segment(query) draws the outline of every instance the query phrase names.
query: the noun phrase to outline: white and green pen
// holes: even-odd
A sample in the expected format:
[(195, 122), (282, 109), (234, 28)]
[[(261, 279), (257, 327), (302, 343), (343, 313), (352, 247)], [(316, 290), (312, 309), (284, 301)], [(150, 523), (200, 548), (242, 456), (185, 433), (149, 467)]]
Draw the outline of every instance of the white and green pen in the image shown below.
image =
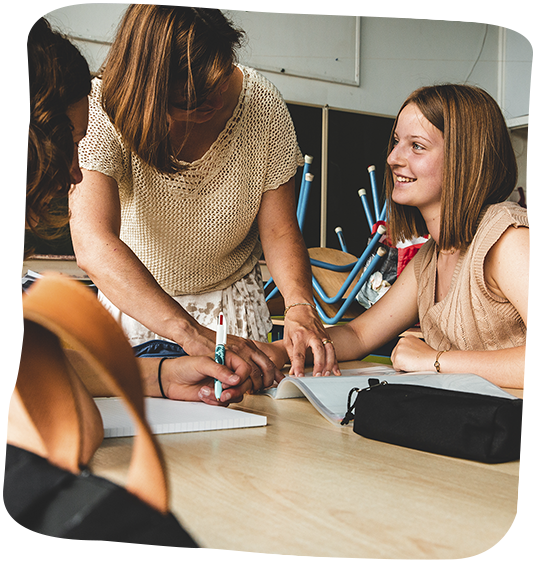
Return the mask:
[[(215, 361), (216, 362), (221, 365), (225, 365), (225, 347), (227, 339), (227, 327), (225, 318), (223, 313), (219, 313), (216, 336)], [(216, 400), (220, 400), (222, 392), (222, 385), (220, 381), (215, 378), (214, 389)]]

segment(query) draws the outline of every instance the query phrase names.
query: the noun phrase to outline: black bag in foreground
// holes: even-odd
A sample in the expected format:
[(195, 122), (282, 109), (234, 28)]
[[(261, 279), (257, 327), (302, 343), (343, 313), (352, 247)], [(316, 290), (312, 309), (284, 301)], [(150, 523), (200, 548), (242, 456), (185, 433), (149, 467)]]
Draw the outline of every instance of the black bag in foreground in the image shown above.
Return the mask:
[[(348, 398), (348, 415), (354, 411), (353, 431), (363, 437), (423, 451), (488, 463), (500, 463), (519, 459), (520, 453), (523, 399), (508, 398), (407, 384), (393, 384), (371, 380), (369, 389), (357, 391), (357, 398), (351, 406), (352, 397), (356, 390), (351, 391)], [(345, 423), (351, 418), (346, 415)]]
[(197, 547), (196, 543), (181, 525), (172, 513), (163, 514), (143, 502), (124, 488), (106, 479), (94, 475), (86, 470), (76, 475), (51, 464), (45, 459), (25, 450), (8, 444), (6, 454), (6, 468), (4, 488), (4, 503), (12, 518), (26, 528), (45, 535), (70, 539), (108, 541), (177, 547)]
[[(23, 298), (24, 334), (19, 372), (10, 405), (4, 488), (4, 503), (10, 516), (22, 526), (41, 534), (61, 538), (108, 541), (182, 547), (197, 547), (196, 542), (170, 511), (168, 479), (160, 446), (146, 419), (141, 375), (132, 349), (121, 328), (90, 291), (80, 283), (61, 275), (49, 273), (35, 282)], [(113, 394), (121, 398), (136, 426), (125, 486), (91, 474), (88, 467), (104, 436), (102, 416), (83, 382), (90, 372), (99, 377)]]

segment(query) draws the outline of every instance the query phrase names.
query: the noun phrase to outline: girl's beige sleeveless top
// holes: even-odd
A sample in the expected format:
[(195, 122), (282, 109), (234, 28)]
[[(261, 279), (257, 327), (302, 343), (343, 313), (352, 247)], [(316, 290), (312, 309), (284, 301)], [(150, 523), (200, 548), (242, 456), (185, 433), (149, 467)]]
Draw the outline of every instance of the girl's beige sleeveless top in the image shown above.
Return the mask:
[(514, 202), (504, 202), (486, 207), (482, 212), (476, 234), (471, 244), (461, 255), (455, 269), (448, 294), (442, 301), (435, 303), (435, 290), (437, 255), (436, 243), (432, 240), (428, 241), (414, 258), (415, 273), (419, 287), (418, 294), (418, 306), (421, 328), (425, 341), (435, 350), (496, 350), (524, 345), (526, 341), (526, 327), (519, 314), (510, 302), (491, 293), (485, 282), (484, 271), (484, 261), (488, 252), (509, 226), (520, 227), (528, 227), (527, 211)]

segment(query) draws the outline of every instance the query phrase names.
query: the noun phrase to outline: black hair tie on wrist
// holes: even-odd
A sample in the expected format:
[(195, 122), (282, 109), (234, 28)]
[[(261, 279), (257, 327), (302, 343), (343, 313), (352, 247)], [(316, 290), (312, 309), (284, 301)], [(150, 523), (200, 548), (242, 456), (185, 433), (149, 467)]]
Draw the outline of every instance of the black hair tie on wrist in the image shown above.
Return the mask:
[(158, 381), (160, 390), (162, 397), (168, 399), (168, 398), (164, 392), (161, 379), (161, 370), (162, 364), (164, 360), (169, 359), (169, 357), (162, 357), (159, 363), (158, 370)]

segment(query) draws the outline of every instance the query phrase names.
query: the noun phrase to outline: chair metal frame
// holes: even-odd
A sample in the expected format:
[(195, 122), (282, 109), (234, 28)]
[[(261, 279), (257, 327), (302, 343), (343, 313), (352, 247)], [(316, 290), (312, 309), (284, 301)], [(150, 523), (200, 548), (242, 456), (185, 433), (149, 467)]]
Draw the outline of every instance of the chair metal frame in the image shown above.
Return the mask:
[[(344, 319), (343, 315), (354, 302), (358, 293), (375, 269), (386, 252), (384, 248), (377, 249), (381, 238), (386, 231), (386, 227), (381, 223), (375, 229), (375, 223), (384, 221), (386, 214), (386, 202), (379, 213), (379, 203), (375, 181), (375, 167), (371, 165), (368, 169), (370, 177), (374, 207), (375, 221), (366, 198), (366, 192), (365, 188), (358, 190), (372, 235), (370, 241), (357, 261), (344, 265), (337, 265), (310, 258), (311, 265), (316, 267), (339, 272), (349, 272), (346, 279), (335, 296), (329, 297), (315, 277), (312, 275), (312, 285), (319, 297), (327, 304), (333, 304), (343, 301), (342, 305), (333, 317), (329, 317), (324, 310), (316, 297), (313, 298), (319, 315), (322, 321), (327, 324), (334, 324), (351, 319)], [(314, 176), (308, 172), (314, 157), (306, 155), (296, 212), (299, 229), (303, 231), (307, 206), (312, 182)], [(335, 231), (338, 237), (343, 252), (348, 252), (341, 227), (337, 227)], [(280, 293), (276, 285), (267, 296), (266, 302)], [(343, 297), (356, 278), (361, 271), (361, 276), (347, 297)], [(365, 264), (376, 249), (376, 254), (364, 270)], [(265, 291), (273, 281), (271, 277), (264, 285)]]

